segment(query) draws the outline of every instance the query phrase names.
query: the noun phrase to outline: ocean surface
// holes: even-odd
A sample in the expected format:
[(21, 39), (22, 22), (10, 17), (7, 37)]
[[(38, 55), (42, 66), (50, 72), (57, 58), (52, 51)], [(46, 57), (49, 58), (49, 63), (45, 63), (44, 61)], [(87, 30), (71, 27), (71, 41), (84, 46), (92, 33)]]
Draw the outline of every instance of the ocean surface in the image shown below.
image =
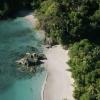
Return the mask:
[(45, 75), (45, 70), (40, 68), (40, 66), (38, 66), (38, 69), (36, 73), (34, 74), (25, 73), (21, 73), (19, 72), (16, 64), (16, 60), (20, 59), (26, 52), (42, 52), (42, 41), (38, 36), (34, 30), (30, 22), (29, 22), (22, 17), (18, 17), (20, 18), (12, 19), (11, 21), (11, 19), (4, 21), (0, 21), (0, 100), (41, 100), (41, 90)]

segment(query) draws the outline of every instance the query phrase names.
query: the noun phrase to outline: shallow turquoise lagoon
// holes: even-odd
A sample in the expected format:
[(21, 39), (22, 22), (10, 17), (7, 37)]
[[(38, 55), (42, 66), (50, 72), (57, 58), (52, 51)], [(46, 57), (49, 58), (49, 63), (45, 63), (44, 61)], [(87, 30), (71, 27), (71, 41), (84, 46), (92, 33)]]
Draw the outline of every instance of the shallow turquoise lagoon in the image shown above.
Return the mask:
[(45, 75), (46, 72), (43, 70), (38, 70), (36, 74), (32, 75), (28, 75), (24, 73), (22, 73), (20, 74), (17, 69), (15, 61), (19, 59), (27, 52), (42, 52), (42, 43), (41, 39), (39, 39), (37, 35), (34, 31), (32, 25), (28, 21), (23, 18), (15, 18), (17, 19), (9, 20), (11, 19), (4, 21), (0, 21), (0, 100), (41, 100), (41, 90), (43, 82)]

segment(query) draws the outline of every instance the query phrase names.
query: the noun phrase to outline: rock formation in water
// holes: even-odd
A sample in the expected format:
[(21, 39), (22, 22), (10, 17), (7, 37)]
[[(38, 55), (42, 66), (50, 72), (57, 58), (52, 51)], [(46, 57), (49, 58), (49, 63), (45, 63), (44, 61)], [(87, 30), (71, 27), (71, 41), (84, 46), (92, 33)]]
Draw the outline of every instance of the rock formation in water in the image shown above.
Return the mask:
[(18, 68), (20, 71), (24, 71), (29, 70), (30, 72), (34, 72), (36, 70), (36, 66), (40, 65), (44, 62), (41, 61), (47, 59), (45, 55), (43, 54), (30, 53), (26, 53), (24, 57), (19, 60), (16, 61), (17, 64), (21, 66)]

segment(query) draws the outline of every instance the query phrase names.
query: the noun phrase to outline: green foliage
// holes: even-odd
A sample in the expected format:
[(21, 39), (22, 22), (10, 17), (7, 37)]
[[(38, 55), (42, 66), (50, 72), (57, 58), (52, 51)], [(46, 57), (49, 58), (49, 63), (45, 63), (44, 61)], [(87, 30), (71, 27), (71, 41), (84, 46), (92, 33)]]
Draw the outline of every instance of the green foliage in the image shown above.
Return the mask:
[(99, 33), (100, 29), (100, 2), (97, 0), (63, 0), (44, 0), (41, 4), (41, 5), (38, 11), (39, 11), (39, 14), (38, 14), (41, 24), (41, 28), (45, 29), (47, 33), (50, 36), (57, 42), (65, 45), (67, 43), (74, 41), (78, 41), (82, 39), (86, 38), (93, 41), (99, 41), (100, 37)]
[(47, 0), (43, 2), (42, 1), (41, 8), (39, 10), (39, 14), (38, 14), (41, 25), (41, 29), (42, 28), (47, 32), (47, 36), (52, 37), (52, 39), (53, 41), (58, 43), (65, 44), (68, 39), (69, 41), (69, 34), (67, 32), (67, 28), (66, 23), (67, 25), (66, 19), (67, 17), (65, 15), (65, 11), (67, 11), (65, 5), (62, 4), (55, 0), (54, 1), (52, 0)]
[(80, 43), (75, 43), (70, 49), (69, 56), (70, 54), (70, 58), (69, 65), (71, 66), (71, 70), (74, 78), (75, 78), (75, 91), (74, 95), (77, 100), (99, 100), (100, 96), (100, 46), (94, 44), (90, 42), (86, 39), (79, 42)]

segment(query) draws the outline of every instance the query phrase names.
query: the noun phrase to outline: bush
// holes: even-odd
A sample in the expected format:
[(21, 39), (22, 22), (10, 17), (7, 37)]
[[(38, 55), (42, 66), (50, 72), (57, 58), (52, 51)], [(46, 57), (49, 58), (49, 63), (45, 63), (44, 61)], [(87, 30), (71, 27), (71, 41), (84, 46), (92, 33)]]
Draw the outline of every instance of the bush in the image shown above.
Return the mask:
[(69, 56), (70, 54), (70, 58), (69, 65), (71, 66), (71, 70), (74, 78), (75, 78), (75, 93), (74, 93), (77, 100), (98, 100), (99, 96), (98, 96), (100, 92), (100, 87), (98, 89), (98, 85), (100, 86), (100, 83), (96, 83), (99, 81), (100, 81), (100, 46), (97, 45), (88, 41), (87, 39), (83, 40), (78, 43), (75, 43), (70, 49)]

